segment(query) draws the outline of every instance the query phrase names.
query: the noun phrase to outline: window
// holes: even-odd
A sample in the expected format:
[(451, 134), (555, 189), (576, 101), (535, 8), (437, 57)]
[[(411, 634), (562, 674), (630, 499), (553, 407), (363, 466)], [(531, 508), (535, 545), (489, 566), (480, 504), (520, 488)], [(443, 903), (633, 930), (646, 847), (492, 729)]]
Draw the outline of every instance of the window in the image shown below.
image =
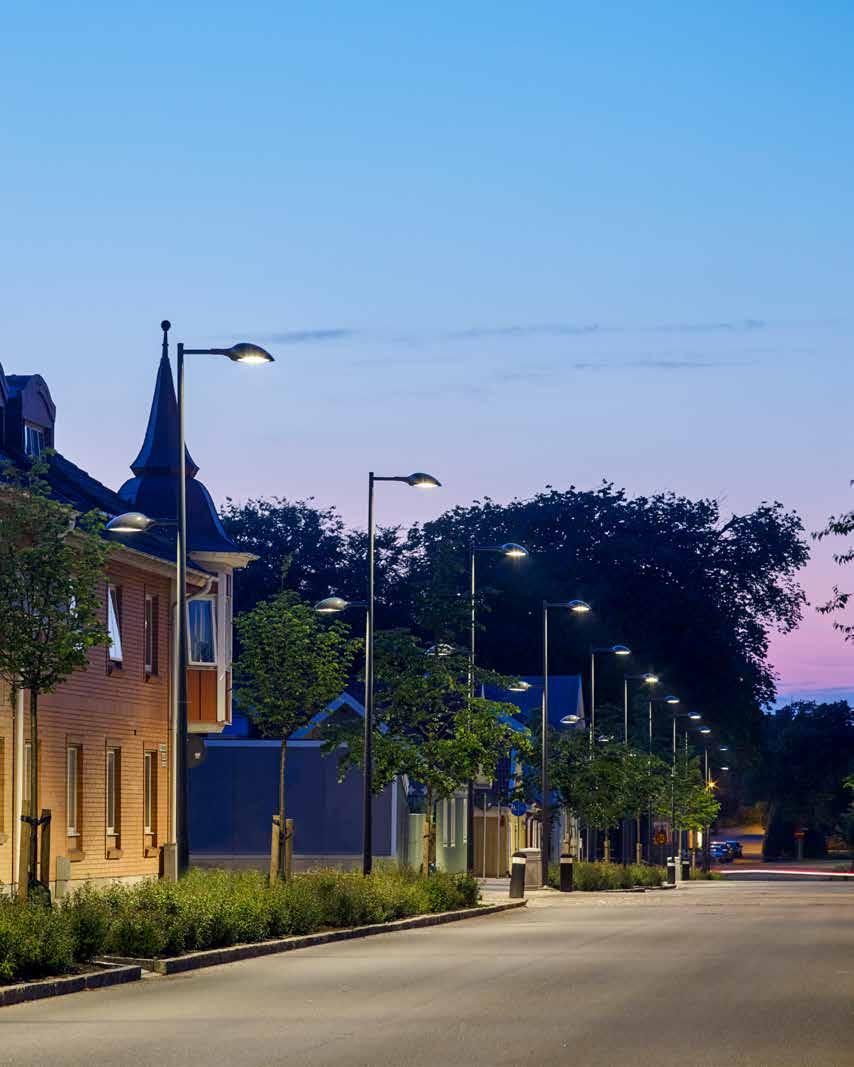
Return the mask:
[(106, 835), (111, 836), (118, 836), (120, 815), (120, 750), (113, 748), (108, 748), (106, 755)]
[(196, 665), (211, 665), (216, 663), (216, 635), (214, 615), (215, 598), (211, 597), (199, 597), (189, 601), (187, 606), (190, 662)]
[(150, 594), (146, 594), (144, 604), (144, 639), (145, 661), (145, 672), (147, 676), (158, 675), (158, 638), (159, 598)]
[(70, 744), (67, 748), (67, 775), (66, 790), (67, 836), (79, 836), (80, 786), (81, 755), (79, 746)]
[(156, 808), (155, 804), (156, 782), (156, 754), (152, 751), (146, 751), (144, 755), (143, 778), (143, 805), (144, 833), (152, 836), (155, 832), (155, 814)]
[(25, 424), (25, 437), (24, 442), (26, 454), (32, 458), (36, 459), (41, 456), (46, 446), (44, 430), (29, 424)]
[(123, 656), (121, 632), (121, 589), (113, 585), (108, 585), (108, 594), (107, 601), (108, 613), (109, 659), (111, 664), (115, 666), (122, 666)]
[(456, 844), (456, 798), (450, 798), (443, 801), (442, 823), (443, 825), (443, 846), (453, 848)]

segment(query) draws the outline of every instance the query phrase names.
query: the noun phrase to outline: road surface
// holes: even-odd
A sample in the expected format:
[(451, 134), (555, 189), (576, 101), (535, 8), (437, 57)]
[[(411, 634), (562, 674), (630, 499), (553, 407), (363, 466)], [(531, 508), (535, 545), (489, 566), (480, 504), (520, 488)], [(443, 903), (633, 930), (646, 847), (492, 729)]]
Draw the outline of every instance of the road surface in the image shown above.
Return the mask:
[(17, 1065), (176, 1064), (423, 1065), (603, 1065), (607, 1064), (805, 1066), (854, 1064), (854, 887), (841, 883), (707, 883), (645, 894), (535, 894), (527, 909), (440, 927), (330, 945), (117, 988), (0, 1009), (0, 1063)]

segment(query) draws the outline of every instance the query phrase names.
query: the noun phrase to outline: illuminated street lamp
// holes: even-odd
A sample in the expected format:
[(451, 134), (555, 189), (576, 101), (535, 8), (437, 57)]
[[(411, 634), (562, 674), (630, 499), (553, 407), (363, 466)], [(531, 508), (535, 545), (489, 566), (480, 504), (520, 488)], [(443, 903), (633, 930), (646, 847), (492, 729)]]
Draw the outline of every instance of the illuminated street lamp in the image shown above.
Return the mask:
[(419, 471), (405, 476), (379, 476), (369, 471), (368, 486), (368, 584), (365, 662), (364, 770), (363, 777), (363, 875), (370, 875), (372, 866), (372, 802), (373, 772), (372, 757), (374, 694), (374, 633), (376, 536), (375, 531), (374, 502), (375, 483), (380, 482), (396, 482), (420, 489), (432, 489), (440, 487), (441, 483), (432, 475)]
[(548, 771), (548, 625), (549, 611), (553, 609), (568, 609), (573, 615), (582, 616), (592, 611), (590, 605), (583, 600), (574, 599), (566, 602), (551, 602), (544, 600), (542, 606), (543, 632), (543, 688), (541, 726), (542, 732), (541, 757), (542, 819), (542, 841), (541, 850), (542, 872), (542, 884), (547, 886), (551, 830), (551, 822)]
[(596, 709), (595, 686), (595, 670), (596, 656), (600, 654), (609, 654), (619, 656), (631, 656), (631, 650), (626, 646), (619, 643), (607, 646), (590, 646), (590, 678), (591, 712), (590, 731), (591, 745), (595, 734), (595, 713)]
[[(177, 398), (178, 432), (177, 451), (178, 509), (177, 521), (152, 518), (140, 512), (128, 512), (117, 516), (105, 525), (109, 532), (129, 534), (143, 533), (155, 526), (177, 526), (176, 562), (177, 616), (173, 654), (173, 672), (176, 676), (177, 703), (172, 725), (172, 812), (176, 877), (185, 873), (189, 865), (187, 754), (186, 750), (187, 726), (187, 594), (186, 590), (188, 549), (187, 526), (184, 361), (186, 355), (204, 355), (223, 356), (234, 362), (250, 365), (260, 365), (274, 362), (274, 357), (260, 346), (244, 341), (226, 348), (191, 349), (177, 343)], [(168, 332), (172, 324), (164, 319), (160, 324), (163, 332), (162, 350), (164, 358), (168, 356)]]
[[(528, 557), (529, 553), (525, 547), (514, 542), (508, 542), (498, 545), (478, 545), (472, 540), (469, 546), (470, 605), (470, 632), (468, 694), (470, 702), (474, 699), (475, 673), (476, 626), (476, 563), (477, 555), (483, 553), (497, 553), (511, 559), (520, 559)], [(466, 821), (466, 868), (468, 873), (473, 874), (475, 854), (474, 839), (474, 782), (470, 779), (467, 784)], [(531, 685), (520, 680), (515, 688), (511, 686), (509, 691), (516, 692), (526, 691)]]

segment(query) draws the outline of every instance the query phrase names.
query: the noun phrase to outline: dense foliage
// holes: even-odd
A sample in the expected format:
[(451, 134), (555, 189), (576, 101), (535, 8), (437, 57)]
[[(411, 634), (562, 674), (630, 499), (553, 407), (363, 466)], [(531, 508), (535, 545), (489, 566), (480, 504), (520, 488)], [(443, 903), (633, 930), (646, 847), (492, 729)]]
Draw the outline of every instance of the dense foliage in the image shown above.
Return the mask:
[(269, 882), (259, 872), (193, 871), (177, 883), (147, 880), (132, 886), (115, 885), (105, 889), (82, 887), (53, 908), (22, 901), (0, 900), (0, 981), (24, 980), (65, 973), (102, 955), (151, 958), (313, 932), (323, 928), (344, 928), (388, 921), (413, 915), (449, 911), (478, 904), (479, 890), (474, 878), (437, 872), (425, 878), (408, 869), (381, 865), (371, 876), (334, 870), (318, 870), (297, 875), (287, 882)]
[[(598, 862), (574, 862), (573, 867), (573, 888), (577, 891), (597, 891), (617, 889), (629, 889), (640, 886), (645, 887), (656, 887), (664, 882), (666, 875), (664, 868), (642, 864), (632, 864), (626, 865)], [(560, 874), (558, 865), (550, 865), (548, 883), (552, 888), (560, 888)]]
[(831, 703), (795, 702), (763, 718), (761, 758), (749, 784), (756, 798), (768, 800), (764, 849), (767, 859), (796, 855), (795, 831), (805, 830), (804, 850), (805, 856), (821, 856), (825, 852), (827, 834), (833, 833), (848, 807), (849, 797), (843, 780), (854, 771), (854, 713), (845, 701)]
[[(378, 558), (378, 622), (381, 627), (411, 626), (433, 640), (440, 625), (449, 641), (465, 644), (468, 544), (523, 543), (532, 554), (521, 562), (487, 554), (479, 559), (480, 610), (479, 662), (507, 675), (541, 672), (540, 616), (542, 600), (583, 597), (596, 609), (581, 628), (554, 614), (552, 670), (570, 674), (584, 669), (588, 644), (622, 641), (636, 652), (630, 669), (656, 668), (687, 705), (697, 706), (731, 743), (746, 746), (756, 743), (761, 707), (773, 701), (776, 687), (767, 654), (770, 632), (791, 630), (799, 622), (805, 599), (796, 578), (808, 555), (800, 518), (777, 503), (761, 503), (751, 514), (724, 517), (716, 500), (691, 500), (671, 493), (631, 498), (608, 483), (593, 491), (547, 489), (530, 498), (501, 505), (488, 500), (457, 508), (398, 537), (393, 530), (383, 531)], [(277, 591), (283, 582), (311, 600), (335, 592), (363, 599), (365, 586), (363, 535), (347, 530), (334, 511), (323, 512), (306, 502), (255, 501), (239, 508), (229, 504), (223, 516), (228, 531), (242, 546), (262, 554), (262, 560), (246, 569), (244, 602)], [(599, 700), (621, 701), (622, 677), (610, 662), (602, 665)], [(637, 722), (642, 721), (642, 695), (638, 695)]]

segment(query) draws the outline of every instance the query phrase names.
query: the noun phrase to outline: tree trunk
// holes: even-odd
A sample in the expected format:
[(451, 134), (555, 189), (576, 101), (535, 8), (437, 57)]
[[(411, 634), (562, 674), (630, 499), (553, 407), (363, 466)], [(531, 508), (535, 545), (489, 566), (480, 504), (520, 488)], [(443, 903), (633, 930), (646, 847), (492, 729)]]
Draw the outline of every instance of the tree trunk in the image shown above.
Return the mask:
[(611, 850), (610, 833), (608, 829), (604, 831), (603, 853), (604, 863), (611, 863)]
[(280, 751), (278, 799), (279, 803), (279, 869), (278, 874), (280, 878), (285, 880), (289, 879), (291, 874), (288, 862), (288, 851), (285, 847), (286, 817), (285, 812), (285, 781), (286, 759), (286, 738), (282, 738)]
[[(29, 816), (35, 819), (39, 810), (38, 770), (38, 695), (36, 691), (30, 691), (30, 734), (31, 738)], [(30, 823), (29, 859), (27, 875), (28, 891), (38, 881), (38, 833), (35, 823)]]

